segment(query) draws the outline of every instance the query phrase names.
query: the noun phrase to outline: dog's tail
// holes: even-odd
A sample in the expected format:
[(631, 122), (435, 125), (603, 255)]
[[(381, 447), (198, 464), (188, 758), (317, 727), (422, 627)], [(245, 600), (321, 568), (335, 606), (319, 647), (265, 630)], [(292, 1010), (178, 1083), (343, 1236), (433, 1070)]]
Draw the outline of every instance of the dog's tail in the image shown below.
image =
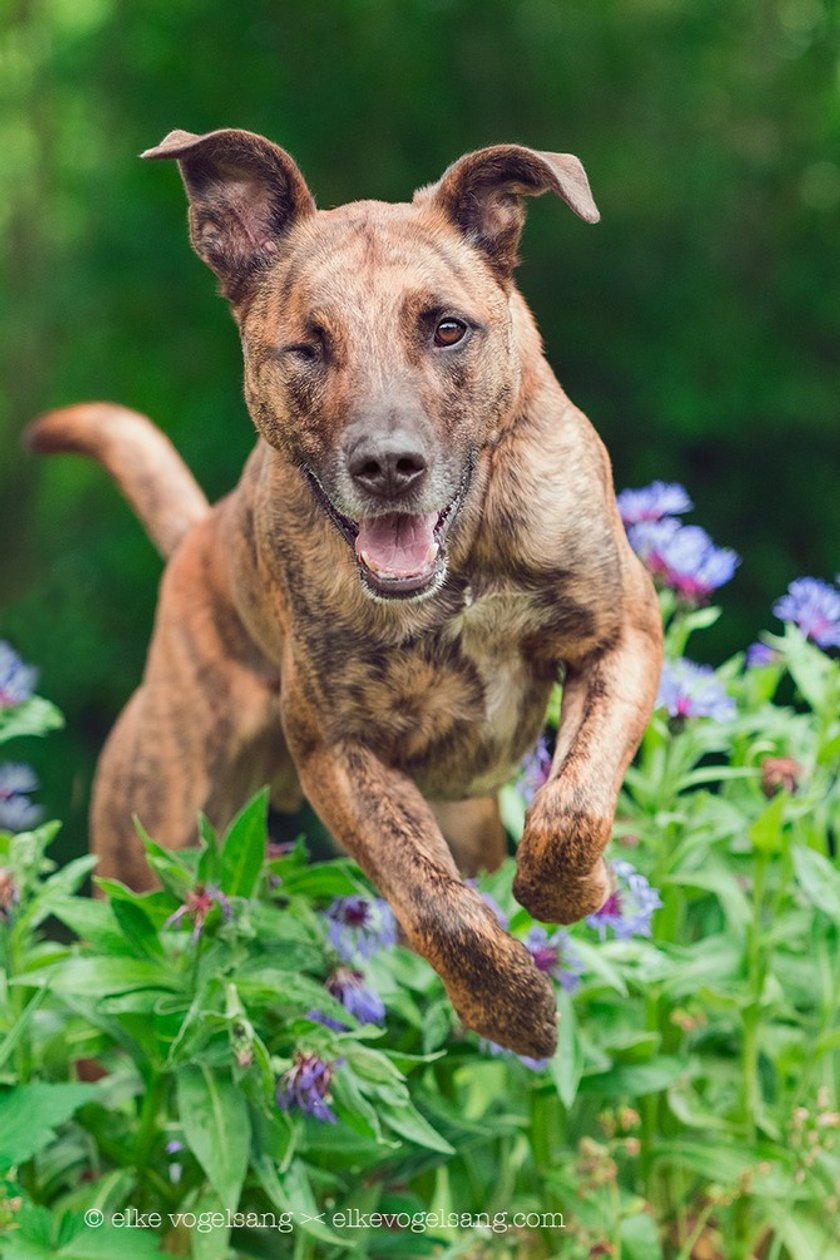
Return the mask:
[(209, 512), (207, 498), (167, 437), (146, 417), (125, 407), (109, 403), (85, 403), (49, 412), (33, 421), (25, 432), (25, 441), (29, 448), (39, 453), (79, 452), (96, 458), (111, 475), (140, 518), (151, 538), (164, 557), (169, 556), (188, 529)]

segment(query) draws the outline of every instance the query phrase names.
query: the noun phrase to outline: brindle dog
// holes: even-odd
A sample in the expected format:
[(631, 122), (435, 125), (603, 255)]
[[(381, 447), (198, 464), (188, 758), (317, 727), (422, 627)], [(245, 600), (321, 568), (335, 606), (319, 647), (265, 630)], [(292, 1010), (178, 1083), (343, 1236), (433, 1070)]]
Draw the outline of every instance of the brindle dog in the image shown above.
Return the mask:
[(271, 782), (275, 804), (291, 808), (303, 790), (325, 824), (388, 899), (409, 943), (436, 967), (464, 1024), (519, 1053), (543, 1057), (556, 1047), (556, 1010), (551, 985), (460, 875), (499, 865), (505, 849), (495, 796), (539, 736), (552, 683), (565, 674), (562, 719), (549, 781), (531, 805), (519, 850), (515, 895), (539, 920), (566, 924), (598, 909), (610, 891), (604, 859), (620, 785), (651, 712), (662, 657), (660, 621), (652, 584), (628, 546), (617, 513), (607, 453), (585, 417), (569, 402), (546, 362), (533, 318), (511, 279), (524, 215), (520, 196), (554, 191), (586, 222), (599, 217), (578, 159), (504, 144), (464, 156), (407, 205), (364, 201), (320, 212), (291, 156), (261, 137), (236, 129), (199, 136), (176, 130), (144, 157), (177, 159), (187, 191), (192, 244), (218, 277), (242, 335), (246, 399), (260, 438), (236, 490), (212, 509), (166, 440), (142, 416), (102, 403), (74, 407), (42, 417), (30, 432), (35, 450), (85, 450), (109, 467), (169, 560), (145, 675), (106, 744), (95, 782), (92, 829), (101, 872), (141, 887), (148, 877), (130, 819), (135, 812), (159, 840), (175, 847), (191, 841), (198, 809), (221, 825), (258, 785)]

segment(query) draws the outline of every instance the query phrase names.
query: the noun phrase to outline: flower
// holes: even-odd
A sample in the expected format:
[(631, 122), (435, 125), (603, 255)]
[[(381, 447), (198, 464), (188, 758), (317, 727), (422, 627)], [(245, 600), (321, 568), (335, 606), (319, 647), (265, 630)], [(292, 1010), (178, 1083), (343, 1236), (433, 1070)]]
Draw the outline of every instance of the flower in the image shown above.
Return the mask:
[(20, 892), (12, 871), (7, 868), (0, 867), (0, 922), (10, 923), (13, 910), (20, 900)]
[(658, 520), (641, 522), (628, 528), (628, 537), (633, 548), (653, 575), (664, 585), (674, 590), (681, 599), (688, 603), (701, 603), (716, 589), (731, 579), (741, 559), (733, 550), (716, 547), (705, 530), (698, 526), (685, 526), (673, 518), (667, 517)]
[(276, 1100), (279, 1107), (284, 1110), (297, 1109), (322, 1121), (336, 1124), (336, 1117), (327, 1104), (326, 1100), (335, 1070), (341, 1061), (326, 1062), (316, 1055), (296, 1051), (294, 1063), (279, 1080), (276, 1092)]
[(327, 980), (326, 988), (344, 1007), (362, 1023), (381, 1024), (385, 1022), (385, 1008), (380, 997), (373, 988), (365, 984), (365, 977), (362, 972), (343, 966), (337, 968)]
[(515, 1058), (532, 1071), (543, 1071), (548, 1065), (549, 1059), (538, 1059), (523, 1055), (519, 1055), (496, 1043), (482, 1038), (480, 1044), (482, 1049), (495, 1056), (502, 1055)]
[(215, 886), (199, 884), (194, 889), (187, 892), (185, 901), (164, 923), (164, 928), (176, 925), (187, 915), (194, 920), (192, 938), (195, 942), (202, 932), (205, 922), (214, 904), (218, 905), (227, 921), (232, 918), (232, 907), (227, 897)]
[(640, 489), (625, 489), (617, 497), (617, 502), (622, 521), (626, 528), (644, 521), (658, 521), (664, 517), (683, 513), (692, 509), (693, 505), (685, 489), (680, 484), (655, 481), (648, 486)]
[(779, 654), (767, 645), (761, 642), (754, 642), (747, 648), (745, 662), (747, 668), (756, 668), (766, 666), (775, 663), (779, 658)]
[(731, 719), (735, 713), (735, 704), (715, 675), (711, 666), (695, 664), (683, 657), (675, 661), (668, 661), (664, 664), (656, 703), (658, 707), (664, 707), (673, 719), (685, 719), (691, 717), (711, 717), (719, 721)]
[(0, 767), (0, 829), (16, 832), (23, 831), (37, 823), (43, 814), (41, 808), (29, 800), (28, 793), (38, 789), (38, 780), (30, 766), (18, 763), (8, 763)]
[(773, 613), (782, 620), (797, 625), (804, 635), (822, 648), (840, 647), (840, 591), (819, 579), (804, 577), (790, 583), (787, 594), (780, 598), (773, 606)]
[(802, 765), (794, 759), (789, 757), (764, 757), (761, 763), (762, 776), (761, 781), (762, 792), (766, 797), (771, 798), (782, 790), (794, 795), (797, 791), (804, 772)]
[(306, 1012), (307, 1019), (337, 1032), (344, 1032), (348, 1030), (348, 1025), (317, 1009), (313, 1008)]
[(662, 905), (659, 893), (639, 871), (626, 861), (616, 860), (611, 863), (618, 884), (600, 910), (587, 917), (587, 924), (598, 932), (601, 940), (605, 940), (610, 928), (617, 939), (628, 939), (635, 935), (649, 936), (651, 932), (651, 921), (653, 912)]
[(31, 697), (37, 681), (38, 671), (33, 667), (26, 665), (7, 641), (0, 641), (0, 710), (16, 706)]
[(573, 951), (568, 933), (558, 929), (549, 937), (545, 928), (535, 925), (530, 930), (523, 941), (539, 970), (550, 975), (568, 992), (574, 991), (580, 983), (580, 976), (584, 969), (582, 961)]
[(552, 760), (552, 754), (546, 736), (543, 734), (534, 748), (527, 754), (522, 763), (517, 784), (519, 791), (526, 803), (530, 805), (537, 793), (547, 782)]
[(325, 912), (328, 923), (328, 938), (335, 951), (346, 961), (351, 962), (355, 956), (369, 957), (384, 947), (393, 946), (396, 942), (396, 922), (393, 912), (387, 902), (380, 898), (368, 898), (358, 895), (336, 897)]

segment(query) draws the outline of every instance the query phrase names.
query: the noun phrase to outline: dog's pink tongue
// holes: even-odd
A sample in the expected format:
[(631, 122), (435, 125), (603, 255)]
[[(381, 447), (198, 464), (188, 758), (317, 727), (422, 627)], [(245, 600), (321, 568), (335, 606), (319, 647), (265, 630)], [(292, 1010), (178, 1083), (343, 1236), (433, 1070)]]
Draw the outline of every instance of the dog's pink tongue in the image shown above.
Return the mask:
[(439, 548), (433, 536), (438, 514), (414, 515), (394, 513), (360, 521), (355, 544), (356, 553), (363, 563), (376, 573), (395, 578), (411, 577), (426, 572), (434, 563)]

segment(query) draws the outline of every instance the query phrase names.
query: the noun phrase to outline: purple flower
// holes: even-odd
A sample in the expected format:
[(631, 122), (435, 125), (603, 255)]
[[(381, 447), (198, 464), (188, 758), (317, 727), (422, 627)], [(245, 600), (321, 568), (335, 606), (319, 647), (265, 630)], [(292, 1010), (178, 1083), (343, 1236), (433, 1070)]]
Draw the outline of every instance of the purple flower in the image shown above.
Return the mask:
[(0, 922), (9, 923), (11, 919), (14, 908), (20, 901), (20, 892), (12, 871), (7, 868), (0, 867)]
[(306, 1012), (306, 1019), (337, 1032), (343, 1032), (348, 1031), (348, 1025), (317, 1009), (313, 1008)]
[(731, 579), (740, 559), (733, 550), (716, 547), (705, 530), (698, 526), (685, 526), (675, 519), (667, 517), (656, 521), (644, 521), (629, 528), (628, 535), (631, 545), (653, 575), (665, 586), (673, 589), (683, 601), (694, 604), (702, 602), (716, 589)]
[(527, 804), (531, 804), (536, 794), (546, 783), (549, 775), (552, 759), (552, 755), (546, 736), (542, 735), (536, 745), (523, 760), (517, 784), (520, 793), (525, 800)]
[(38, 781), (35, 774), (29, 766), (18, 763), (8, 763), (0, 767), (0, 829), (15, 832), (24, 831), (37, 823), (43, 814), (41, 808), (32, 802), (27, 794), (38, 789)]
[(207, 918), (214, 905), (218, 905), (225, 918), (231, 920), (233, 912), (229, 900), (217, 887), (199, 884), (194, 889), (187, 892), (185, 901), (164, 923), (164, 928), (175, 926), (185, 917), (193, 918), (192, 941), (197, 941), (203, 929)]
[(629, 863), (623, 860), (614, 860), (611, 865), (617, 880), (616, 887), (599, 911), (587, 917), (587, 924), (597, 931), (603, 942), (610, 928), (617, 939), (627, 939), (635, 935), (649, 936), (651, 932), (651, 920), (653, 912), (662, 905), (658, 891), (652, 887), (646, 878)]
[(517, 1059), (532, 1071), (543, 1071), (548, 1065), (549, 1059), (538, 1059), (516, 1053), (492, 1041), (481, 1039), (480, 1044), (482, 1049), (495, 1056), (503, 1055)]
[(37, 682), (38, 672), (34, 667), (26, 665), (7, 641), (0, 641), (0, 710), (15, 706), (30, 698)]
[(735, 714), (735, 703), (718, 680), (711, 666), (696, 664), (684, 658), (673, 661), (666, 661), (663, 668), (656, 705), (665, 708), (672, 719), (685, 719), (691, 717), (710, 717), (720, 721), (730, 720)]
[(322, 1121), (336, 1124), (336, 1117), (330, 1109), (326, 1101), (335, 1070), (341, 1061), (327, 1062), (312, 1054), (296, 1052), (293, 1065), (283, 1075), (277, 1085), (276, 1100), (279, 1107), (284, 1110), (297, 1109)]
[(336, 897), (325, 912), (328, 924), (328, 937), (332, 946), (342, 959), (351, 963), (356, 955), (370, 957), (384, 947), (394, 946), (397, 938), (396, 922), (393, 912), (387, 902), (379, 898), (369, 898), (359, 895)]
[(769, 665), (775, 663), (779, 658), (779, 654), (767, 645), (761, 642), (754, 642), (747, 647), (745, 663), (747, 668), (757, 668)]
[(641, 522), (660, 520), (664, 517), (683, 513), (692, 509), (693, 505), (684, 488), (680, 484), (656, 481), (641, 489), (625, 489), (616, 497), (621, 518), (626, 528)]
[(773, 613), (782, 620), (796, 625), (806, 637), (822, 648), (840, 647), (840, 591), (819, 579), (804, 577), (790, 583), (787, 594), (780, 598), (773, 606)]
[(365, 983), (365, 977), (362, 972), (343, 966), (337, 968), (327, 980), (326, 988), (346, 1009), (362, 1023), (381, 1024), (385, 1023), (385, 1008), (381, 999), (374, 989)]
[(580, 983), (580, 976), (584, 969), (583, 963), (573, 950), (568, 933), (559, 929), (549, 936), (545, 928), (536, 925), (530, 929), (523, 943), (531, 954), (538, 969), (551, 976), (559, 983), (566, 992), (573, 992)]

